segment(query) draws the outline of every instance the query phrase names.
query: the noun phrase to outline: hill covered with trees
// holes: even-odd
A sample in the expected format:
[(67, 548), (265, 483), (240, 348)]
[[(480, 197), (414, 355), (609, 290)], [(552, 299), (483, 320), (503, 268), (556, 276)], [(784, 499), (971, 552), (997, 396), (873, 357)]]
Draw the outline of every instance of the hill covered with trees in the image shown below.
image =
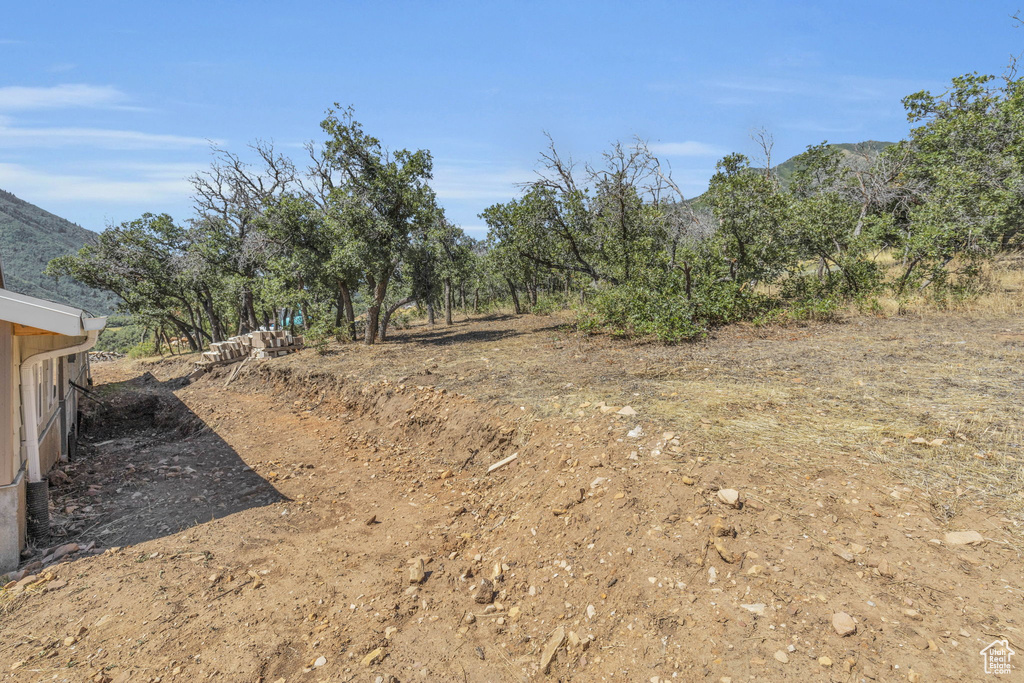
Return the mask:
[(63, 277), (58, 279), (44, 274), (48, 262), (57, 257), (75, 253), (84, 246), (95, 242), (97, 234), (29, 203), (8, 192), (0, 190), (0, 261), (3, 265), (6, 287), (13, 291), (86, 309), (95, 314), (111, 313), (117, 301), (110, 293), (91, 288), (71, 278)]

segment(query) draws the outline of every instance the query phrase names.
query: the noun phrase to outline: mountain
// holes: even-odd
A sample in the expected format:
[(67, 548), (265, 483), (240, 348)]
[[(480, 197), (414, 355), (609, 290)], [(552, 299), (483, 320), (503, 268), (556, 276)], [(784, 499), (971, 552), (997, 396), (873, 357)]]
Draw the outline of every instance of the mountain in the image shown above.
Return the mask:
[[(856, 143), (834, 143), (829, 146), (842, 151), (844, 163), (852, 167), (862, 167), (866, 163), (870, 163), (885, 149), (895, 143), (869, 140)], [(799, 155), (796, 155), (773, 167), (781, 185), (784, 189), (788, 187), (793, 175), (797, 169)], [(706, 192), (687, 200), (694, 208), (710, 212)], [(764, 167), (751, 166), (749, 172), (764, 173)]]
[[(851, 165), (863, 164), (865, 159), (870, 162), (874, 160), (883, 150), (895, 143), (880, 141), (869, 140), (857, 143), (834, 143), (829, 146), (838, 149), (842, 152), (844, 162)], [(797, 167), (797, 155), (774, 167), (782, 186), (787, 187)]]
[(63, 255), (77, 252), (82, 246), (96, 239), (95, 233), (22, 200), (10, 193), (0, 190), (0, 254), (6, 288), (12, 291), (69, 305), (100, 315), (112, 312), (118, 300), (113, 295), (90, 288), (70, 278), (61, 278), (59, 282), (42, 274), (49, 260)]

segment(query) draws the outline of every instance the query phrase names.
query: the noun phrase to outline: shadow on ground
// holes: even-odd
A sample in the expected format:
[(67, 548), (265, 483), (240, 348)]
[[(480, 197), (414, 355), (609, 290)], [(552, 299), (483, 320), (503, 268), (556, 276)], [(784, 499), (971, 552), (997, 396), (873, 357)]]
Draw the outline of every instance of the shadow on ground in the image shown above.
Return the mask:
[(162, 383), (148, 372), (132, 380), (98, 387), (84, 409), (82, 439), (77, 459), (62, 466), (63, 475), (51, 489), (51, 534), (47, 544), (94, 541), (101, 546), (126, 546), (168, 535), (211, 520), (283, 500), (282, 496), (273, 486), (250, 469), (235, 450), (170, 391), (182, 384), (179, 378)]
[(455, 322), (450, 326), (436, 324), (433, 328), (426, 324), (409, 329), (390, 333), (388, 338), (393, 340), (399, 337), (402, 341), (433, 345), (449, 345), (467, 342), (483, 343), (499, 341), (540, 332), (553, 331), (565, 328), (564, 323), (552, 318), (551, 325), (525, 329), (510, 323), (507, 327), (493, 328), (481, 328), (481, 323), (499, 323), (505, 321), (514, 322), (516, 317), (503, 314), (497, 314), (469, 320)]

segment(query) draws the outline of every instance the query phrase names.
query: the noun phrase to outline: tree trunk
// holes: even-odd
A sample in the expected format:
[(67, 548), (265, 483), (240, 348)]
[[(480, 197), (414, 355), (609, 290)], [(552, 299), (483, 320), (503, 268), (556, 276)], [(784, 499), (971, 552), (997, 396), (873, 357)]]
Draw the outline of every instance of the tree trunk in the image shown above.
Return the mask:
[(377, 339), (381, 308), (387, 292), (388, 277), (386, 276), (376, 283), (371, 278), (368, 282), (373, 290), (373, 299), (366, 313), (366, 328), (364, 340), (365, 344), (370, 345), (374, 344)]
[(352, 341), (357, 341), (357, 335), (354, 312), (352, 302), (351, 293), (346, 283), (340, 283), (339, 287), (345, 310), (345, 318), (347, 322)]
[(476, 315), (479, 311), (479, 288), (474, 288), (474, 296), (473, 311)]
[(387, 330), (390, 319), (394, 312), (400, 307), (413, 301), (413, 297), (406, 297), (393, 305), (386, 310), (380, 322), (380, 333), (379, 337), (382, 342), (387, 340)]
[(435, 310), (432, 302), (428, 298), (427, 305), (428, 324), (432, 327), (435, 325)]
[(445, 324), (450, 327), (453, 323), (452, 318), (452, 302), (453, 296), (451, 280), (447, 278), (444, 282), (444, 297), (445, 319)]
[(518, 315), (522, 313), (520, 303), (516, 289), (514, 283), (508, 278), (506, 278), (506, 282), (509, 288), (512, 300), (513, 300), (515, 314)]

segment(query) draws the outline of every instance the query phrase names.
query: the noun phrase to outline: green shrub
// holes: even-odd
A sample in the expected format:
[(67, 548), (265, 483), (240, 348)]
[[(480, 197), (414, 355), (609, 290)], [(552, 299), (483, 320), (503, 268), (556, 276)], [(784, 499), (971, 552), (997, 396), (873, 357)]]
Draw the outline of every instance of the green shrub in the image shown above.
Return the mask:
[(129, 349), (127, 352), (128, 357), (134, 359), (149, 357), (157, 355), (156, 349), (152, 341), (146, 341), (137, 344)]

